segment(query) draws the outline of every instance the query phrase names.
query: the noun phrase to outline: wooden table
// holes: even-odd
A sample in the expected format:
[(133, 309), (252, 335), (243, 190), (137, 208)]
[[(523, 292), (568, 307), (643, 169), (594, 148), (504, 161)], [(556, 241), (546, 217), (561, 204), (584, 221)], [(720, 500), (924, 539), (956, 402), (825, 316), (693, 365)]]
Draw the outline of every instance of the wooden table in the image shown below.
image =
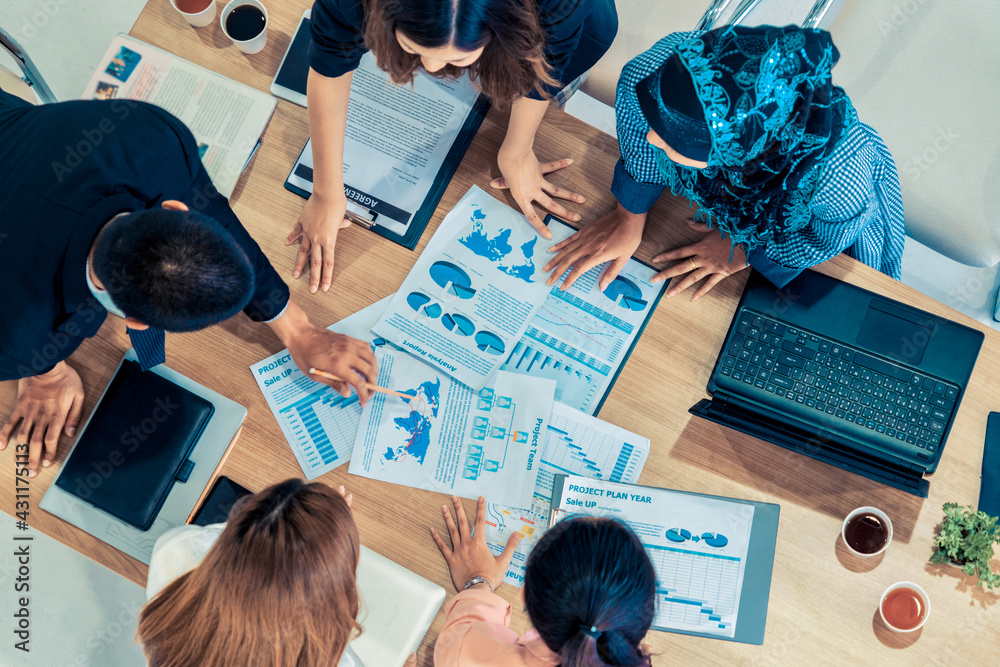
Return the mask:
[[(995, 388), (1000, 382), (1000, 336), (939, 303), (843, 255), (817, 268), (822, 272), (986, 331), (986, 341), (926, 501), (690, 416), (686, 409), (706, 395), (706, 384), (745, 281), (745, 273), (726, 280), (700, 301), (692, 304), (689, 293), (661, 302), (599, 417), (652, 439), (653, 447), (639, 483), (781, 504), (781, 514), (764, 646), (756, 646), (657, 632), (649, 636), (662, 664), (810, 664), (814, 663), (913, 664), (991, 664), (1000, 648), (1000, 594), (984, 592), (954, 567), (927, 564), (943, 502), (977, 503), (986, 414), (997, 405)], [(491, 110), (414, 253), (355, 226), (339, 234), (334, 284), (328, 294), (309, 295), (306, 278), (294, 282), (289, 278), (297, 248), (282, 244), (304, 202), (281, 186), (308, 134), (306, 110), (280, 100), (259, 152), (232, 197), (233, 208), (291, 287), (293, 297), (317, 323), (328, 325), (395, 291), (446, 213), (474, 183), (485, 189), (498, 173), (494, 158), (507, 126), (505, 113)], [(247, 367), (282, 348), (270, 329), (240, 316), (206, 331), (168, 336), (168, 366), (248, 407), (244, 429), (222, 472), (253, 491), (302, 473)], [(428, 533), (428, 526), (441, 526), (442, 495), (349, 476), (344, 465), (321, 478), (331, 485), (345, 484), (354, 494), (354, 512), (363, 544), (453, 591), (448, 571)], [(131, 34), (266, 92), (307, 1), (270, 2), (268, 43), (263, 53), (245, 57), (226, 40), (218, 25), (192, 30), (165, 0), (149, 2)], [(558, 110), (550, 110), (539, 132), (535, 150), (542, 161), (572, 156), (577, 163), (554, 177), (560, 185), (585, 194), (588, 203), (575, 207), (588, 221), (613, 208), (609, 187), (618, 152), (616, 141)], [(32, 526), (142, 585), (147, 567), (37, 507), (71, 444), (64, 437), (55, 464), (31, 481)], [(83, 344), (70, 360), (82, 377), (87, 394), (85, 418), (128, 345), (122, 320), (110, 317), (97, 336)], [(849, 556), (839, 539), (842, 518), (862, 504), (882, 507), (894, 521), (895, 539), (883, 557), (863, 561)], [(928, 591), (933, 607), (923, 630), (907, 635), (892, 634), (878, 621), (877, 604), (884, 587), (898, 580), (916, 581)], [(659, 251), (687, 241), (688, 203), (667, 195), (652, 210), (645, 240), (636, 256), (647, 261)], [(3, 453), (1, 507), (13, 512), (13, 447)], [(516, 609), (510, 626), (519, 633), (529, 628), (515, 589), (504, 585), (499, 591)], [(444, 621), (440, 613), (419, 652), (419, 665), (431, 665), (433, 643)], [(0, 383), (0, 415), (8, 415), (15, 401), (15, 382)], [(649, 401), (651, 387), (657, 387), (656, 402)]]

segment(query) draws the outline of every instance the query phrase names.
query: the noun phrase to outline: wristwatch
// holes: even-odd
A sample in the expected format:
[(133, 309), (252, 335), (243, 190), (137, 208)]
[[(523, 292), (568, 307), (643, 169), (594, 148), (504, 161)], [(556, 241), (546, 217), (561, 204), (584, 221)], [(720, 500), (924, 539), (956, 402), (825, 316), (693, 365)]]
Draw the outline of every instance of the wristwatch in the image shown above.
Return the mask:
[(468, 589), (473, 586), (480, 584), (486, 584), (492, 593), (493, 591), (493, 587), (489, 581), (485, 578), (481, 576), (475, 576), (466, 581), (463, 587), (463, 591)]

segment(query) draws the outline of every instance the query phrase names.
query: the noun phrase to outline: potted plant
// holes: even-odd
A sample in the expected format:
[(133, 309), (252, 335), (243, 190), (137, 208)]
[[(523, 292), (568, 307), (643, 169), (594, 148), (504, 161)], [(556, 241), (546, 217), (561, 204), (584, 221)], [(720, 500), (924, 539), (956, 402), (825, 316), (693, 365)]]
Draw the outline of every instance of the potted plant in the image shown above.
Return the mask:
[(998, 518), (989, 516), (984, 512), (975, 510), (970, 506), (963, 507), (955, 503), (947, 503), (942, 507), (945, 513), (940, 530), (934, 541), (935, 551), (929, 562), (936, 564), (945, 564), (951, 562), (962, 567), (963, 572), (968, 575), (976, 575), (979, 579), (977, 586), (981, 587), (985, 583), (989, 589), (1000, 587), (1000, 574), (991, 571), (990, 562), (994, 553), (994, 543), (1000, 543), (1000, 530), (997, 526)]

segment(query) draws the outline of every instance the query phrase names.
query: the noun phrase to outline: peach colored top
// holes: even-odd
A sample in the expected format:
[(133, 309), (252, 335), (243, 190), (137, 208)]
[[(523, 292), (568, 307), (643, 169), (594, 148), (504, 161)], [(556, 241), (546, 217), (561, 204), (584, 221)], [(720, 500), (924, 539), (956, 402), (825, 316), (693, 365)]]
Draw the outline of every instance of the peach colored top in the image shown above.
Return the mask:
[(446, 625), (437, 638), (434, 653), (434, 667), (551, 667), (560, 663), (559, 657), (546, 646), (534, 629), (519, 637), (508, 626), (511, 614), (511, 607), (505, 600), (489, 591), (483, 584), (461, 592), (449, 601), (446, 607)]

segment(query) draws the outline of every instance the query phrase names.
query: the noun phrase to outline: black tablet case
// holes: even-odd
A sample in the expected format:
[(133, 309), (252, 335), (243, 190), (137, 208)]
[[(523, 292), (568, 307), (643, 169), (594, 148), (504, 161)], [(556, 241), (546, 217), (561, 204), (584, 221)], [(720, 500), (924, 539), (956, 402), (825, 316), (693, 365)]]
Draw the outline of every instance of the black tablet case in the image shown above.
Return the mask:
[(144, 531), (149, 529), (176, 481), (185, 482), (193, 467), (188, 458), (214, 411), (210, 402), (152, 372), (143, 372), (136, 362), (124, 360), (89, 423), (64, 464), (56, 483), (61, 489), (132, 526)]

